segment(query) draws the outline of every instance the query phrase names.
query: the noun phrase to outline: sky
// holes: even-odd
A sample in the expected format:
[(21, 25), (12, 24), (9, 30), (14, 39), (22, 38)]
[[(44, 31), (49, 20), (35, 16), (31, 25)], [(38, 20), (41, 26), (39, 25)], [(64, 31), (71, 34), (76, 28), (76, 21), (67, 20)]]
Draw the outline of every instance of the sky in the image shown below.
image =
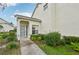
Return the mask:
[(7, 4), (7, 6), (4, 10), (3, 12), (1, 8), (0, 11), (0, 18), (1, 18), (11, 23), (12, 22), (15, 26), (17, 22), (16, 23), (16, 18), (13, 16), (16, 14), (27, 16), (31, 17), (32, 14), (35, 8), (35, 4), (31, 3), (11, 3)]

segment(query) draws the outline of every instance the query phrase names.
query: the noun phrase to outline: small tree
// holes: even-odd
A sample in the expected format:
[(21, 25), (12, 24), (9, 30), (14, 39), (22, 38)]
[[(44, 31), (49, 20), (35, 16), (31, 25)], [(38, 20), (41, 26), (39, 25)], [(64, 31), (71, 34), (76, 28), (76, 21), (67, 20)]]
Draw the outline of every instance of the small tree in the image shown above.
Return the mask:
[(0, 31), (3, 27), (2, 24), (1, 26), (0, 24)]

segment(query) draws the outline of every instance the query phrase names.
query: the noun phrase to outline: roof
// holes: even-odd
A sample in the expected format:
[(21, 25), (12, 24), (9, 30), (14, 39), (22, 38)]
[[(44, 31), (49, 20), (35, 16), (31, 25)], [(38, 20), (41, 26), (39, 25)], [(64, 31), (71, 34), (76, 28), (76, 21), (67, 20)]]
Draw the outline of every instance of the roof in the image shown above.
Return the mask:
[[(1, 20), (5, 22), (6, 23), (4, 24), (9, 24), (10, 26), (14, 27), (14, 25), (13, 24), (8, 22), (5, 20), (1, 18), (0, 19)], [(0, 23), (1, 24), (3, 24), (5, 23), (3, 23)]]
[(20, 15), (15, 15), (15, 17), (17, 17), (19, 19), (24, 19), (32, 21), (41, 22), (41, 20), (39, 19), (26, 16)]
[(33, 17), (34, 14), (39, 4), (40, 4), (42, 3), (37, 3), (35, 8), (33, 12), (31, 17)]

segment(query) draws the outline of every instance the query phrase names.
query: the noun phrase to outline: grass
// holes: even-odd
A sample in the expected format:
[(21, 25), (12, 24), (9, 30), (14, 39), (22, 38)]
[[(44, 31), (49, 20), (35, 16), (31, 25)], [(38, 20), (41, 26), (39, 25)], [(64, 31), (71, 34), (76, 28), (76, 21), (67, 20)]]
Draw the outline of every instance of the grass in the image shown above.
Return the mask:
[(44, 52), (48, 55), (78, 55), (79, 53), (79, 52), (77, 52), (71, 49), (70, 46), (70, 45), (59, 46), (55, 47), (51, 46), (45, 44), (40, 41), (34, 41)]

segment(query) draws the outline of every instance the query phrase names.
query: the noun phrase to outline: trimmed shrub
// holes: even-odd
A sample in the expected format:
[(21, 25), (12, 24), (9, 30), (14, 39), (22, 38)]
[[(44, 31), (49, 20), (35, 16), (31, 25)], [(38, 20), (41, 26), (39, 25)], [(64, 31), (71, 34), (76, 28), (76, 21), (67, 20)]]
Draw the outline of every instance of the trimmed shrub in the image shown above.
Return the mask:
[(15, 49), (19, 47), (19, 46), (20, 45), (15, 42), (11, 42), (7, 44), (6, 48), (9, 49)]
[(3, 41), (3, 39), (1, 35), (0, 38), (0, 45)]
[(11, 36), (7, 37), (7, 39), (8, 42), (15, 41), (16, 41), (16, 38), (14, 36)]
[(61, 45), (65, 45), (66, 43), (64, 39), (61, 39), (59, 44)]
[(16, 29), (12, 30), (8, 31), (10, 32), (16, 32)]
[(43, 40), (45, 39), (45, 34), (38, 34), (38, 35), (42, 41)]
[(71, 42), (76, 43), (78, 43), (79, 41), (79, 37), (71, 36), (63, 36), (63, 38), (67, 44), (71, 44)]
[(79, 43), (75, 43), (71, 42), (71, 48), (74, 50), (79, 52)]
[(35, 41), (36, 40), (38, 39), (38, 35), (33, 35), (35, 34), (31, 35), (30, 39)]
[(56, 46), (60, 44), (61, 34), (57, 32), (52, 32), (54, 33), (50, 33), (45, 36), (45, 40), (46, 44), (50, 45), (51, 46)]
[(8, 42), (12, 41), (16, 41), (16, 36), (15, 32), (11, 31), (10, 31), (8, 36), (7, 39)]
[(0, 44), (2, 45), (6, 43), (7, 43), (6, 37), (7, 38), (8, 37), (8, 33), (6, 32), (0, 32)]
[(8, 34), (4, 34), (2, 35), (3, 39), (6, 39), (8, 36)]
[(35, 34), (31, 35), (30, 39), (35, 40), (44, 40), (44, 34), (36, 34), (34, 35)]

